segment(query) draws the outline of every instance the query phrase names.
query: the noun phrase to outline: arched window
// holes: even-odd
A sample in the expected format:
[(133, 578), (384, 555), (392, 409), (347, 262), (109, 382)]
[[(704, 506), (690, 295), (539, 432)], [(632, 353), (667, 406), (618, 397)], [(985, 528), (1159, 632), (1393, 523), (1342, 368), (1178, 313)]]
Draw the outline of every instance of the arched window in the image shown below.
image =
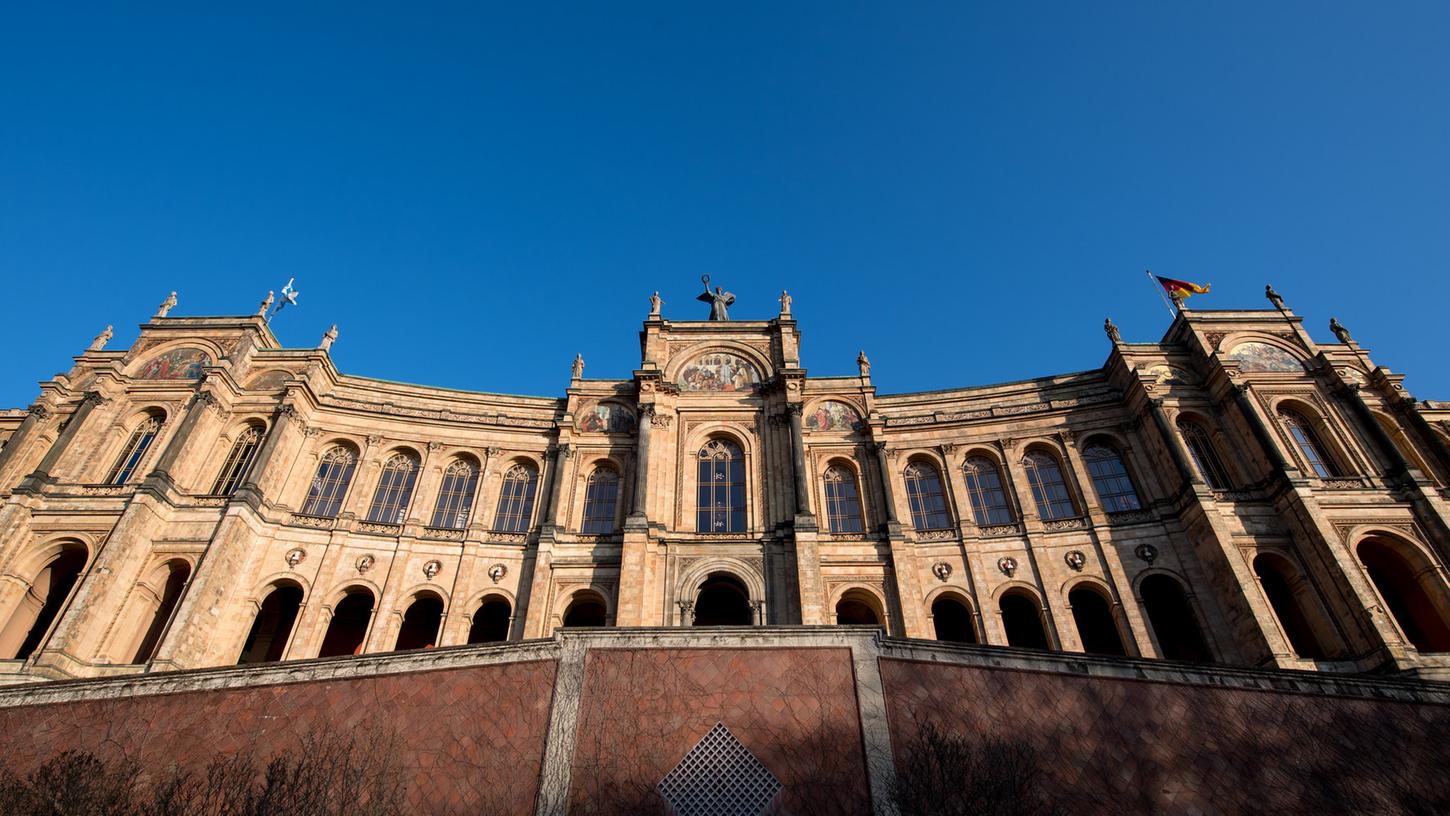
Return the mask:
[(1016, 647), (1042, 649), (1049, 649), (1049, 643), (1043, 623), (1040, 609), (1036, 600), (1024, 593), (1017, 591), (1011, 591), (1001, 597), (1000, 608), (1003, 624), (1009, 645)]
[(479, 475), (479, 469), (471, 462), (462, 458), (452, 461), (445, 470), (443, 479), (437, 499), (431, 522), (432, 528), (461, 529), (467, 526), (476, 492)]
[(1022, 461), (1040, 517), (1044, 520), (1049, 520), (1074, 517), (1077, 513), (1057, 459), (1046, 453), (1038, 451), (1028, 453)]
[(1157, 640), (1161, 656), (1167, 659), (1196, 662), (1210, 662), (1212, 657), (1205, 639), (1183, 588), (1176, 580), (1166, 575), (1154, 574), (1141, 581), (1140, 592), (1147, 616)]
[(908, 464), (903, 473), (906, 485), (912, 521), (915, 530), (920, 531), (947, 529), (951, 523), (946, 508), (945, 498), (940, 474), (936, 467), (928, 462), (915, 461)]
[(490, 596), (484, 600), (473, 617), (467, 643), (472, 644), (491, 642), (501, 642), (507, 640), (511, 614), (511, 607), (508, 600), (500, 596)]
[(1302, 657), (1314, 659), (1322, 659), (1328, 656), (1311, 623), (1310, 614), (1291, 586), (1288, 565), (1277, 563), (1277, 558), (1261, 555), (1253, 560), (1253, 567), (1265, 595), (1295, 653)]
[(572, 598), (562, 618), (562, 625), (566, 627), (601, 627), (606, 625), (607, 610), (604, 601), (596, 593), (584, 591), (577, 594)]
[(1204, 481), (1213, 489), (1228, 489), (1233, 485), (1219, 457), (1207, 431), (1199, 423), (1185, 419), (1180, 419), (1178, 427), (1190, 454)]
[(1401, 551), (1402, 545), (1376, 539), (1366, 539), (1357, 546), (1356, 551), (1373, 584), (1405, 636), (1416, 649), (1423, 652), (1450, 652), (1450, 606), (1446, 597), (1446, 588), (1435, 569), (1412, 565)]
[(1327, 448), (1323, 445), (1311, 423), (1301, 414), (1290, 409), (1281, 409), (1280, 417), (1312, 472), (1319, 478), (1331, 478), (1341, 475), (1333, 458), (1328, 455)]
[(731, 441), (723, 439), (712, 439), (698, 452), (697, 517), (697, 531), (704, 533), (744, 532), (746, 528), (744, 463), (741, 449)]
[(1099, 592), (1080, 584), (1070, 592), (1068, 600), (1082, 647), (1085, 653), (1119, 656), (1126, 654), (1116, 622), (1108, 601)]
[(1415, 445), (1396, 421), (1385, 415), (1376, 413), (1375, 417), (1378, 422), (1407, 462), (1418, 469), (1426, 477), (1437, 480), (1439, 475), (1420, 454)]
[(966, 604), (951, 595), (942, 595), (933, 602), (931, 609), (936, 639), (940, 641), (966, 643), (977, 643), (976, 629), (971, 613)]
[(303, 590), (291, 583), (274, 586), (262, 603), (244, 645), (238, 664), (273, 662), (281, 660), (284, 653), (303, 598)]
[(354, 655), (362, 653), (375, 602), (372, 592), (364, 588), (356, 588), (349, 591), (335, 606), (318, 657)]
[(740, 580), (726, 573), (717, 573), (709, 576), (700, 588), (695, 600), (693, 610), (693, 626), (748, 626), (754, 624), (754, 617), (749, 600), (749, 593)]
[(129, 480), (138, 468), (155, 438), (162, 424), (162, 416), (151, 415), (141, 422), (133, 432), (112, 469), (106, 479), (106, 483), (116, 485), (124, 484)]
[(858, 589), (846, 591), (836, 605), (836, 625), (855, 625), (884, 626), (883, 614), (878, 610), (878, 600), (868, 592)]
[(826, 503), (826, 513), (829, 531), (833, 533), (859, 533), (864, 531), (858, 488), (853, 472), (841, 465), (833, 465), (826, 470), (824, 477), (824, 484)]
[(301, 512), (305, 515), (335, 517), (341, 508), (356, 467), (356, 453), (349, 448), (339, 445), (331, 448), (322, 456), (317, 472), (309, 487), (309, 491)]
[(1141, 509), (1141, 502), (1118, 452), (1104, 445), (1090, 445), (1082, 454), (1105, 512), (1111, 513), (1137, 510)]
[(611, 467), (599, 466), (594, 469), (588, 478), (586, 486), (583, 519), (581, 531), (586, 534), (605, 534), (612, 533), (617, 529), (618, 499), (620, 480), (618, 472)]
[(506, 533), (526, 533), (531, 523), (538, 477), (538, 473), (532, 465), (525, 463), (518, 463), (509, 468), (504, 477), (498, 502), (494, 524), (494, 531)]
[(973, 511), (977, 525), (996, 525), (1013, 523), (1014, 519), (1003, 486), (1000, 471), (994, 462), (986, 457), (976, 456), (968, 458), (964, 466), (964, 478), (967, 492)]
[(444, 605), (442, 599), (430, 594), (426, 594), (419, 597), (410, 605), (405, 613), (394, 649), (398, 651), (435, 647), (442, 620)]
[[(155, 604), (152, 609), (145, 630), (138, 632), (139, 641), (134, 642), (130, 663), (141, 664), (151, 659), (166, 626), (181, 597), (191, 572), (190, 565), (184, 561), (176, 561), (166, 566), (166, 579), (159, 598), (151, 602)], [(146, 589), (145, 594), (153, 598), (157, 598)]]
[(40, 570), (12, 612), (4, 628), (0, 632), (0, 658), (22, 660), (28, 658), (40, 645), (48, 630), (64, 608), (86, 562), (87, 552), (82, 546), (69, 546)]
[(415, 455), (405, 452), (398, 452), (389, 457), (383, 467), (367, 518), (371, 522), (394, 524), (401, 524), (405, 518), (416, 480), (419, 462)]
[(230, 496), (248, 475), (260, 445), (263, 433), (261, 426), (251, 425), (243, 430), (232, 447), (212, 488), (212, 495), (223, 496)]

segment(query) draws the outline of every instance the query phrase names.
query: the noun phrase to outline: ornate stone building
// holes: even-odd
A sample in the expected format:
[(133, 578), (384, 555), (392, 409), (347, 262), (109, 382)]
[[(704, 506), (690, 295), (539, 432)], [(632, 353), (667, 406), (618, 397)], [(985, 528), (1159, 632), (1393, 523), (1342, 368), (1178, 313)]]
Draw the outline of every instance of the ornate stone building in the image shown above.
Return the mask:
[(1125, 343), (1111, 324), (1102, 368), (1011, 383), (878, 395), (864, 353), (856, 376), (809, 377), (786, 296), (774, 320), (665, 320), (656, 302), (640, 333), (641, 363), (628, 379), (586, 379), (579, 360), (563, 397), (525, 397), (417, 386), (339, 373), (328, 354), (335, 330), (315, 349), (282, 349), (262, 316), (172, 317), (170, 299), (129, 349), (105, 350), (109, 331), (49, 382), (31, 408), (0, 413), (0, 676), (4, 682), (114, 675), (549, 636), (559, 626), (657, 626), (869, 623), (898, 636), (1254, 666), (1450, 677), (1450, 507), (1450, 404), (1416, 401), (1337, 324), (1338, 343), (1318, 343), (1290, 310), (1181, 311), (1159, 342)]

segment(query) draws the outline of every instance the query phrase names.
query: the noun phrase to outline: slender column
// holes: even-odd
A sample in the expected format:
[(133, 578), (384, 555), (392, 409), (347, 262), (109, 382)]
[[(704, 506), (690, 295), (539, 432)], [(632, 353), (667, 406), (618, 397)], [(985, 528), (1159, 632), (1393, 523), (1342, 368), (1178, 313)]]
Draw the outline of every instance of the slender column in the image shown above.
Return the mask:
[(572, 455), (569, 444), (558, 444), (555, 449), (550, 484), (547, 524), (558, 526), (558, 513), (560, 502), (560, 495), (563, 491), (563, 473), (565, 465)]
[(788, 414), (790, 426), (795, 484), (796, 511), (798, 515), (811, 515), (811, 508), (803, 442), (802, 418), (803, 404), (796, 403), (788, 406)]
[(651, 429), (656, 411), (653, 403), (647, 403), (640, 406), (640, 420), (638, 425), (637, 452), (635, 466), (635, 485), (631, 503), (630, 516), (646, 516), (646, 496), (648, 488), (649, 452)]
[(192, 432), (207, 408), (218, 404), (214, 395), (207, 391), (198, 391), (188, 405), (180, 425), (172, 435), (153, 469), (153, 473), (163, 475), (169, 480), (171, 476), (170, 471), (189, 443)]
[(899, 525), (894, 499), (894, 489), (891, 478), (891, 471), (887, 456), (888, 446), (886, 442), (874, 442), (873, 447), (875, 452), (880, 473), (885, 514), (888, 526), (895, 526)]
[(51, 447), (35, 470), (24, 481), (33, 483), (49, 479), (51, 471), (56, 465), (80, 430), (85, 420), (94, 409), (105, 400), (98, 392), (92, 391), (85, 394), (71, 414), (55, 443)]
[(1336, 395), (1349, 406), (1356, 418), (1374, 440), (1385, 460), (1391, 464), (1386, 474), (1392, 478), (1408, 475), (1411, 465), (1373, 414), (1363, 398), (1357, 385), (1343, 382), (1335, 391)]
[(1237, 384), (1232, 387), (1236, 404), (1243, 415), (1256, 441), (1269, 461), (1271, 468), (1278, 473), (1287, 473), (1291, 471), (1297, 476), (1297, 469), (1290, 465), (1270, 433), (1266, 424), (1254, 406), (1249, 394), (1249, 384)]
[(1397, 410), (1418, 433), (1424, 443), (1428, 445), (1443, 472), (1450, 473), (1450, 447), (1439, 433), (1433, 428), (1416, 407), (1412, 400), (1402, 400), (1397, 402), (1390, 400)]
[(294, 405), (284, 404), (279, 406), (273, 414), (266, 436), (249, 469), (244, 483), (236, 492), (249, 491), (258, 499), (262, 498), (260, 484), (285, 429), (287, 422), (300, 419)]
[[(6, 468), (18, 455), (38, 426), (52, 416), (51, 412), (42, 404), (38, 403), (31, 406), (25, 419), (20, 426), (0, 450), (0, 474), (3, 474)], [(4, 489), (6, 483), (0, 480), (0, 489)]]
[(1164, 407), (1164, 401), (1161, 397), (1149, 400), (1155, 425), (1161, 434), (1168, 449), (1172, 460), (1181, 478), (1190, 485), (1204, 485), (1203, 481), (1191, 464), (1182, 442), (1169, 423)]

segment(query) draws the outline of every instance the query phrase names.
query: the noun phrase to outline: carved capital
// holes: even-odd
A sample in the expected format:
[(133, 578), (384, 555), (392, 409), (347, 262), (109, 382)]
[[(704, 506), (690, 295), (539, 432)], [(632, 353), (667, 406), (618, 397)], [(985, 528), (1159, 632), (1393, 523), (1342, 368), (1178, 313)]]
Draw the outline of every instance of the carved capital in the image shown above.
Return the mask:
[(649, 424), (654, 427), (669, 428), (673, 418), (671, 415), (663, 413), (656, 413), (652, 411), (649, 418)]
[(376, 446), (381, 444), (384, 440), (383, 436), (375, 434), (371, 434), (366, 437), (366, 440), (369, 446)]
[(95, 391), (89, 391), (83, 395), (78, 406), (89, 403), (97, 407), (104, 405), (107, 401), (105, 397), (99, 392)]
[(572, 457), (573, 451), (568, 443), (557, 445), (556, 455), (560, 461), (567, 461)]
[(887, 442), (881, 441), (879, 442), (872, 442), (869, 446), (873, 452), (884, 456), (889, 454), (891, 450), (890, 446)]
[(37, 403), (30, 406), (27, 413), (35, 418), (37, 422), (44, 422), (55, 414), (47, 407), (41, 403)]
[(427, 450), (431, 453), (436, 453), (445, 446), (443, 443), (435, 440), (427, 443)]
[(792, 415), (798, 417), (802, 416), (803, 412), (803, 403), (790, 403), (786, 406), (789, 415)]

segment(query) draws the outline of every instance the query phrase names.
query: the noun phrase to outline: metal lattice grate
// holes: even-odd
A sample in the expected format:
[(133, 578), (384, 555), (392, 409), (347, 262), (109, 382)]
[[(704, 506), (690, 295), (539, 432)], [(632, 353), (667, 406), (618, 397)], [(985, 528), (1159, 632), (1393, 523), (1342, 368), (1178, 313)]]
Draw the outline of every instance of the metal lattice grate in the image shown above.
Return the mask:
[(760, 816), (770, 806), (783, 786), (774, 776), (722, 723), (718, 723), (684, 756), (680, 762), (658, 785), (658, 790), (676, 816)]

